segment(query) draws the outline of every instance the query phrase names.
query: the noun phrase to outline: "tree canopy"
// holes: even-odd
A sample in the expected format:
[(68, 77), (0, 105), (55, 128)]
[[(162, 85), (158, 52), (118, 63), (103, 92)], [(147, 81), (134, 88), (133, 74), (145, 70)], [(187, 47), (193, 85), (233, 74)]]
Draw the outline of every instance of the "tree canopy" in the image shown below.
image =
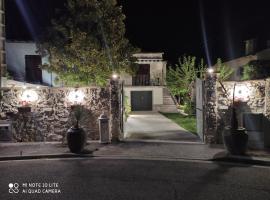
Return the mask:
[(185, 99), (190, 99), (190, 95), (192, 88), (192, 83), (193, 85), (197, 77), (202, 77), (206, 66), (205, 65), (203, 60), (201, 59), (200, 63), (198, 65), (196, 62), (196, 57), (194, 56), (183, 56), (179, 58), (179, 63), (175, 66), (173, 67), (171, 66), (168, 68), (166, 80), (167, 85), (173, 95), (181, 97)]
[(43, 68), (56, 73), (59, 79), (67, 85), (87, 85), (91, 84), (100, 85), (105, 85), (107, 81), (114, 72), (118, 73), (123, 71), (127, 72), (131, 72), (131, 66), (133, 62), (132, 54), (137, 51), (129, 42), (125, 37), (125, 26), (124, 22), (125, 16), (122, 12), (122, 8), (118, 5), (116, 0), (67, 0), (66, 8), (57, 12), (56, 17), (52, 20), (52, 24), (38, 42), (38, 49), (41, 54), (48, 57), (49, 62)]

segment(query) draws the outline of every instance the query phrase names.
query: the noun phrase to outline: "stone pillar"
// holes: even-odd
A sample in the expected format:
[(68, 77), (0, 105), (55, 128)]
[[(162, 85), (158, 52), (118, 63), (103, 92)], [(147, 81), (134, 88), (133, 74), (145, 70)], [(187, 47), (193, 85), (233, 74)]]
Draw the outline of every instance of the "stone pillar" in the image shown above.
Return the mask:
[(119, 141), (120, 133), (120, 114), (119, 89), (119, 84), (118, 79), (111, 79), (110, 82), (110, 135), (112, 142), (116, 142)]
[(204, 141), (207, 143), (217, 143), (218, 138), (217, 135), (217, 105), (216, 100), (217, 102), (217, 95), (216, 97), (217, 91), (216, 89), (217, 85), (217, 75), (215, 74), (208, 74), (206, 75), (205, 86), (205, 101), (204, 120)]
[(270, 147), (270, 132), (269, 134), (270, 126), (270, 79), (266, 79), (265, 92), (265, 108), (264, 115), (263, 128), (265, 143), (265, 147)]
[(6, 76), (6, 70), (5, 55), (6, 57), (4, 44), (5, 42), (5, 2), (4, 0), (0, 0), (0, 34), (0, 89), (4, 84), (4, 78), (2, 78)]

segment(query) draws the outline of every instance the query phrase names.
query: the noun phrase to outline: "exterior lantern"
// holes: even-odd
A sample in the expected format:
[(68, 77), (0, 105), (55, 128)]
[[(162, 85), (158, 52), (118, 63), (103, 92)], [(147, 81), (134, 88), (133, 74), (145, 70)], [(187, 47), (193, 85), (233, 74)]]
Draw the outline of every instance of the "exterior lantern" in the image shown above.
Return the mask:
[(114, 80), (119, 78), (118, 74), (114, 73), (112, 75), (112, 79), (114, 79)]
[(214, 72), (214, 68), (211, 67), (207, 69), (207, 71), (209, 74), (213, 74)]
[(68, 100), (73, 103), (78, 104), (83, 102), (85, 95), (83, 91), (79, 90), (74, 90), (76, 91), (71, 91), (68, 96)]
[[(244, 84), (240, 84), (235, 86), (235, 90), (234, 94), (235, 96), (235, 100), (243, 102), (249, 101), (248, 100), (250, 96), (250, 91), (248, 87)], [(230, 95), (232, 99), (233, 97), (233, 90), (231, 90), (231, 94)]]
[(36, 91), (32, 90), (24, 90), (22, 93), (21, 97), (21, 101), (24, 102), (29, 103), (34, 102), (38, 100), (38, 95)]

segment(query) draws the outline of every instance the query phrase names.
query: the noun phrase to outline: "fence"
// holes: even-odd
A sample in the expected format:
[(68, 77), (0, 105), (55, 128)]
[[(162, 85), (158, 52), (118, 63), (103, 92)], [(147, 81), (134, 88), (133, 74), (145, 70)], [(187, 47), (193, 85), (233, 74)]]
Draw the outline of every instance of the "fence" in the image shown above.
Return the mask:
[[(29, 88), (25, 89), (21, 88), (5, 88), (2, 93), (2, 98), (0, 102), (0, 119), (6, 119), (12, 122), (12, 131), (13, 139), (18, 142), (39, 141), (62, 141), (65, 137), (66, 132), (72, 125), (74, 121), (71, 110), (72, 105), (79, 104), (83, 106), (84, 110), (81, 125), (87, 133), (89, 139), (95, 140), (99, 139), (98, 118), (104, 111), (113, 121), (110, 126), (111, 133), (111, 137), (117, 138), (119, 133), (119, 112), (115, 112), (119, 110), (118, 87), (118, 81), (111, 81), (111, 84), (104, 88), (94, 87), (70, 88), (51, 88), (47, 87), (38, 89), (36, 88)], [(23, 108), (26, 108), (25, 103), (31, 108), (31, 112), (17, 112)]]

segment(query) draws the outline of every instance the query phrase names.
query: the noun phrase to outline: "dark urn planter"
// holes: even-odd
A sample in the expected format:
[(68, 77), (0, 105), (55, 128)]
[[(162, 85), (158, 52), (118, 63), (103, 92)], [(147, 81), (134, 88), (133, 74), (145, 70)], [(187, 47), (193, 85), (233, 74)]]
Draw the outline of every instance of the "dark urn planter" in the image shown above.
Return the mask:
[(246, 151), (247, 151), (248, 135), (246, 132), (247, 131), (243, 128), (239, 128), (233, 131), (231, 127), (225, 127), (225, 129), (223, 131), (223, 138), (224, 144), (228, 152), (233, 155), (245, 155)]
[(67, 133), (67, 138), (68, 146), (71, 152), (74, 153), (81, 153), (84, 148), (86, 141), (86, 136), (84, 130), (81, 128), (77, 128), (73, 127), (69, 129)]
[(31, 107), (27, 106), (20, 106), (22, 107), (18, 107), (18, 112), (21, 113), (27, 113), (31, 112)]

